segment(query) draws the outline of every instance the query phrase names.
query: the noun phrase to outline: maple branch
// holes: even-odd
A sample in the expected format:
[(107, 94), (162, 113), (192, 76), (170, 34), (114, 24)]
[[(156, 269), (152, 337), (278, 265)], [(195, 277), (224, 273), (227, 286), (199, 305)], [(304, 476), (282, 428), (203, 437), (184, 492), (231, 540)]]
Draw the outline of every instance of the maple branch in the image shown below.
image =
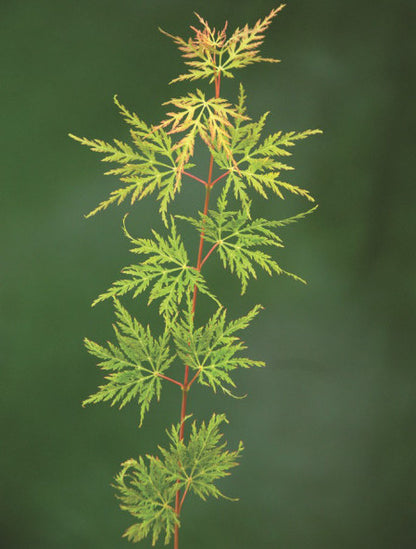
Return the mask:
[[(279, 160), (297, 140), (322, 132), (318, 129), (272, 133), (260, 143), (268, 112), (254, 122), (246, 113), (246, 93), (241, 83), (237, 102), (227, 101), (222, 78), (234, 78), (234, 71), (260, 61), (275, 62), (279, 60), (260, 57), (260, 47), (271, 21), (285, 5), (281, 4), (253, 26), (238, 27), (230, 37), (226, 35), (227, 23), (219, 31), (195, 12), (201, 27), (191, 26), (192, 36), (186, 39), (164, 32), (178, 46), (186, 67), (185, 72), (171, 82), (209, 80), (209, 92), (199, 88), (165, 102), (170, 111), (158, 125), (150, 125), (113, 98), (122, 116), (129, 126), (133, 143), (69, 136), (94, 151), (103, 154), (103, 161), (120, 165), (104, 173), (121, 176), (122, 187), (110, 193), (86, 218), (131, 196), (131, 204), (153, 193), (160, 204), (159, 212), (168, 233), (166, 237), (153, 230), (151, 238), (131, 237), (123, 221), (124, 234), (136, 246), (130, 251), (146, 258), (121, 270), (127, 277), (117, 281), (92, 304), (113, 297), (116, 311), (116, 344), (109, 342), (106, 347), (85, 338), (86, 351), (100, 359), (100, 369), (113, 371), (104, 378), (109, 382), (84, 401), (83, 405), (107, 401), (122, 407), (137, 396), (140, 410), (140, 426), (151, 402), (159, 395), (164, 380), (180, 387), (180, 423), (166, 432), (170, 440), (166, 448), (159, 446), (160, 456), (147, 455), (125, 461), (115, 479), (122, 505), (137, 521), (123, 535), (130, 541), (137, 542), (151, 534), (153, 546), (164, 533), (165, 546), (173, 540), (174, 549), (183, 549), (180, 530), (184, 520), (182, 509), (188, 493), (194, 493), (201, 498), (222, 496), (215, 482), (229, 473), (243, 449), (241, 441), (236, 451), (228, 451), (219, 428), (227, 420), (224, 414), (213, 414), (209, 423), (186, 423), (193, 405), (188, 395), (195, 382), (228, 392), (227, 385), (235, 386), (230, 372), (235, 369), (264, 366), (264, 362), (237, 355), (246, 346), (234, 333), (246, 328), (262, 308), (259, 304), (237, 320), (229, 320), (222, 305), (214, 295), (202, 271), (210, 256), (239, 278), (244, 294), (249, 277), (256, 278), (256, 269), (261, 268), (270, 274), (285, 274), (303, 282), (301, 278), (282, 269), (271, 255), (261, 250), (261, 246), (283, 246), (277, 229), (303, 218), (317, 207), (282, 220), (250, 219), (251, 190), (267, 198), (268, 190), (283, 199), (283, 190), (314, 201), (306, 190), (278, 179), (278, 170), (294, 169)], [(158, 335), (130, 315), (117, 298), (132, 290), (135, 298), (148, 288), (151, 292), (149, 301), (160, 298), (159, 315), (165, 326), (164, 335)], [(181, 186), (194, 187), (201, 204), (194, 206), (194, 217), (178, 216), (169, 210)], [(195, 239), (193, 259), (175, 222), (176, 217), (190, 221)], [(204, 293), (218, 304), (216, 312), (204, 323), (197, 318)], [(202, 171), (200, 162), (190, 163), (203, 143), (207, 162)], [(213, 187), (220, 181), (216, 211), (212, 211)], [(242, 205), (237, 211), (227, 210), (229, 195)], [(204, 191), (194, 184), (186, 184), (186, 176), (204, 186)], [(180, 371), (171, 373), (169, 367), (181, 361)], [(147, 368), (140, 365), (143, 358), (151, 365)], [(202, 174), (198, 178), (191, 169)]]
[(186, 175), (191, 178), (201, 183), (205, 186), (207, 186), (207, 182), (199, 178), (188, 172), (183, 170), (182, 173), (182, 174)]

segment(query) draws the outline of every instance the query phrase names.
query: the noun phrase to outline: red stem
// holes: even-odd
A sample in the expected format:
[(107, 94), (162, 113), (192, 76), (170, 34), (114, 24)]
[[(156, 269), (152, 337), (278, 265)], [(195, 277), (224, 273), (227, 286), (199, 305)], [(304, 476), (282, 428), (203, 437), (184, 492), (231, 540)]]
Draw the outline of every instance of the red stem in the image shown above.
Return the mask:
[[(185, 366), (184, 380), (182, 388), (181, 419), (179, 437), (180, 441), (182, 441), (184, 437), (184, 422), (186, 415), (187, 400), (190, 383), (188, 383), (189, 373), (189, 365)], [(209, 168), (208, 181), (204, 183), (206, 187), (204, 209), (204, 215), (205, 217), (208, 211), (210, 194), (212, 186), (212, 177), (214, 157), (211, 153)], [(196, 270), (200, 272), (203, 262), (202, 257), (204, 242), (204, 228), (202, 227), (199, 244), (197, 264)], [(175, 506), (175, 512), (177, 517), (179, 518), (182, 506), (187, 493), (187, 489), (186, 487), (181, 500), (180, 495), (180, 490), (176, 491)], [(174, 549), (179, 549), (179, 526), (176, 524), (174, 535)], [(220, 74), (218, 74), (215, 80), (215, 97), (218, 98), (220, 93)], [(192, 309), (192, 314), (195, 314), (197, 291), (197, 286), (195, 285), (193, 290)], [(204, 261), (208, 258), (205, 256)]]
[(218, 247), (219, 243), (220, 242), (216, 242), (211, 248), (208, 252), (204, 258), (201, 263), (201, 269), (203, 265), (215, 249)]
[(179, 505), (179, 513), (182, 507), (186, 496), (190, 485), (190, 482), (188, 482), (185, 489)]
[(201, 183), (205, 186), (207, 186), (207, 182), (201, 179), (186, 171), (182, 171), (183, 174), (186, 175), (191, 178)]
[(201, 370), (198, 370), (191, 380), (188, 385), (188, 390), (197, 378), (199, 375)]
[(212, 187), (219, 181), (223, 178), (227, 176), (227, 174), (228, 176), (230, 172), (229, 170), (223, 174), (216, 179), (212, 182), (211, 187)]
[(175, 384), (176, 384), (182, 388), (183, 388), (183, 384), (180, 382), (171, 378), (160, 373), (157, 373), (157, 376), (162, 378)]

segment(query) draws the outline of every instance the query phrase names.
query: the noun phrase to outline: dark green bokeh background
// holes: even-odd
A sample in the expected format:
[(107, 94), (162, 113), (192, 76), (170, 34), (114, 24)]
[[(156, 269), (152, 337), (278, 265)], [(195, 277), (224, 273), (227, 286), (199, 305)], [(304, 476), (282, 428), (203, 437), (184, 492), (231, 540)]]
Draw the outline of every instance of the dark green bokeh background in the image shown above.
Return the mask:
[[(246, 337), (251, 357), (267, 360), (267, 369), (238, 374), (239, 389), (249, 397), (239, 402), (198, 389), (191, 394), (190, 409), (199, 417), (208, 417), (212, 410), (226, 411), (231, 422), (225, 434), (233, 446), (241, 437), (247, 446), (242, 464), (222, 486), (227, 493), (240, 496), (240, 503), (194, 501), (183, 509), (182, 548), (252, 549), (263, 548), (303, 549), (416, 548), (415, 509), (415, 406), (414, 331), (415, 326), (414, 181), (410, 155), (414, 150), (414, 60), (412, 56), (415, 9), (414, 1), (291, 1), (270, 30), (263, 52), (282, 59), (281, 65), (255, 65), (237, 74), (245, 84), (253, 117), (270, 108), (269, 131), (321, 127), (325, 133), (296, 146), (291, 181), (310, 189), (321, 206), (316, 215), (284, 231), (287, 248), (280, 255), (281, 264), (309, 279), (306, 287), (287, 279), (262, 276), (241, 299), (232, 278), (221, 278), (213, 261), (207, 272), (234, 315), (260, 301), (267, 307)], [(90, 310), (91, 300), (110, 283), (131, 259), (119, 227), (123, 212), (131, 211), (129, 222), (138, 235), (159, 224), (153, 200), (112, 210), (87, 221), (81, 217), (110, 191), (114, 182), (104, 177), (99, 158), (68, 139), (67, 132), (107, 139), (128, 134), (111, 102), (114, 93), (151, 123), (161, 119), (161, 102), (190, 88), (186, 85), (166, 86), (182, 70), (176, 49), (157, 27), (186, 36), (195, 10), (219, 27), (227, 18), (232, 28), (266, 15), (276, 4), (271, 1), (133, 0), (2, 2), (0, 7), (1, 105), (1, 286), (0, 347), (1, 367), (0, 540), (8, 549), (115, 549), (130, 545), (119, 536), (131, 520), (118, 509), (110, 483), (123, 459), (154, 450), (164, 439), (163, 428), (179, 416), (179, 393), (167, 386), (162, 403), (154, 406), (140, 431), (134, 405), (120, 413), (106, 406), (82, 409), (79, 402), (95, 389), (101, 377), (81, 345), (84, 334), (99, 341), (111, 336), (112, 311), (109, 303)], [(302, 211), (303, 200), (257, 202), (257, 213), (269, 217)], [(202, 191), (190, 183), (179, 208), (201, 208)], [(232, 97), (236, 84), (228, 81), (222, 89)], [(208, 162), (201, 157), (201, 175)]]

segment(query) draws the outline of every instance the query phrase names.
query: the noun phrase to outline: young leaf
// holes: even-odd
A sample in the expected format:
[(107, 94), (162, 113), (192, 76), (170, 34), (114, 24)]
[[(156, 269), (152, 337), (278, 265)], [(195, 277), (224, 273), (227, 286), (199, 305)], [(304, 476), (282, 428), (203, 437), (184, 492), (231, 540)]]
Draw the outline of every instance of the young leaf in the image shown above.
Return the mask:
[(232, 127), (231, 119), (247, 119), (247, 117), (238, 112), (229, 102), (222, 98), (218, 97), (207, 99), (202, 91), (197, 89), (195, 93), (190, 93), (186, 96), (170, 100), (164, 105), (172, 105), (178, 110), (167, 113), (167, 117), (155, 129), (170, 128), (168, 134), (184, 133), (183, 137), (172, 147), (177, 151), (176, 161), (178, 182), (186, 164), (194, 153), (195, 141), (198, 135), (210, 149), (212, 148), (230, 158), (231, 154), (229, 128)]
[(226, 43), (224, 47), (224, 52), (228, 58), (223, 62), (221, 70), (223, 75), (233, 78), (232, 70), (242, 68), (256, 62), (279, 62), (279, 60), (270, 58), (264, 58), (259, 55), (259, 48), (262, 44), (264, 40), (264, 33), (270, 25), (274, 17), (286, 6), (283, 4), (274, 9), (262, 20), (259, 19), (251, 29), (247, 24), (241, 29), (237, 28), (236, 30)]
[(103, 371), (112, 372), (105, 376), (107, 383), (99, 387), (98, 392), (84, 400), (83, 405), (107, 401), (111, 401), (111, 405), (118, 404), (120, 409), (136, 397), (140, 408), (140, 426), (152, 400), (156, 396), (159, 401), (161, 390), (161, 378), (158, 376), (169, 368), (174, 358), (170, 353), (169, 342), (170, 338), (168, 328), (165, 328), (163, 335), (156, 339), (151, 334), (149, 326), (145, 328), (129, 314), (116, 298), (114, 302), (117, 319), (116, 323), (113, 327), (116, 335), (117, 345), (109, 342), (106, 348), (86, 338), (85, 343), (88, 352), (102, 361), (98, 364)]
[(210, 84), (219, 75), (230, 78), (234, 77), (233, 73), (235, 69), (240, 69), (257, 62), (279, 62), (275, 59), (265, 58), (259, 55), (259, 48), (262, 44), (264, 39), (264, 33), (270, 25), (273, 18), (283, 9), (284, 3), (274, 9), (262, 20), (258, 20), (252, 28), (246, 25), (241, 29), (237, 28), (227, 40), (226, 32), (228, 24), (226, 22), (222, 30), (211, 29), (207, 21), (197, 14), (196, 15), (201, 25), (201, 29), (191, 27), (195, 35), (186, 40), (178, 36), (172, 35), (161, 29), (162, 33), (172, 38), (180, 50), (188, 68), (188, 72), (183, 74), (171, 81), (171, 83), (180, 81), (210, 78)]
[(226, 39), (227, 22), (220, 32), (210, 28), (208, 22), (199, 15), (195, 14), (201, 24), (202, 28), (198, 29), (193, 26), (190, 28), (194, 31), (195, 37), (190, 37), (187, 41), (180, 37), (172, 35), (161, 29), (159, 29), (162, 33), (171, 38), (178, 46), (185, 60), (185, 64), (190, 68), (188, 73), (180, 75), (169, 83), (187, 80), (192, 80), (210, 78), (211, 84), (217, 75), (218, 70), (215, 59), (224, 43)]

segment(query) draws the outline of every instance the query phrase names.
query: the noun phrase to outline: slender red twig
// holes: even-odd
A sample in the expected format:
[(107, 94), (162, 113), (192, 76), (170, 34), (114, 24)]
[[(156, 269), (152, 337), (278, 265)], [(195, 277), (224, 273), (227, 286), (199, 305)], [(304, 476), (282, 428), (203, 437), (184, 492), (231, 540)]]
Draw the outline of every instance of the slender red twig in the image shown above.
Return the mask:
[(190, 483), (188, 480), (188, 482), (185, 489), (179, 505), (179, 512), (180, 512), (184, 502), (186, 496), (189, 488), (190, 487)]
[(205, 186), (207, 186), (207, 182), (201, 179), (186, 171), (182, 171), (182, 175), (183, 174), (201, 183)]
[(208, 252), (204, 258), (201, 263), (201, 268), (212, 253), (218, 246), (219, 244), (219, 242), (216, 242), (211, 248)]
[(197, 378), (199, 375), (201, 371), (201, 369), (199, 369), (188, 384), (188, 390)]
[(230, 171), (229, 169), (228, 171), (227, 171), (220, 176), (211, 183), (211, 187), (212, 187), (219, 181), (223, 178), (229, 175)]
[(183, 388), (183, 384), (180, 382), (171, 378), (160, 373), (157, 373), (157, 376), (162, 378), (175, 384)]

